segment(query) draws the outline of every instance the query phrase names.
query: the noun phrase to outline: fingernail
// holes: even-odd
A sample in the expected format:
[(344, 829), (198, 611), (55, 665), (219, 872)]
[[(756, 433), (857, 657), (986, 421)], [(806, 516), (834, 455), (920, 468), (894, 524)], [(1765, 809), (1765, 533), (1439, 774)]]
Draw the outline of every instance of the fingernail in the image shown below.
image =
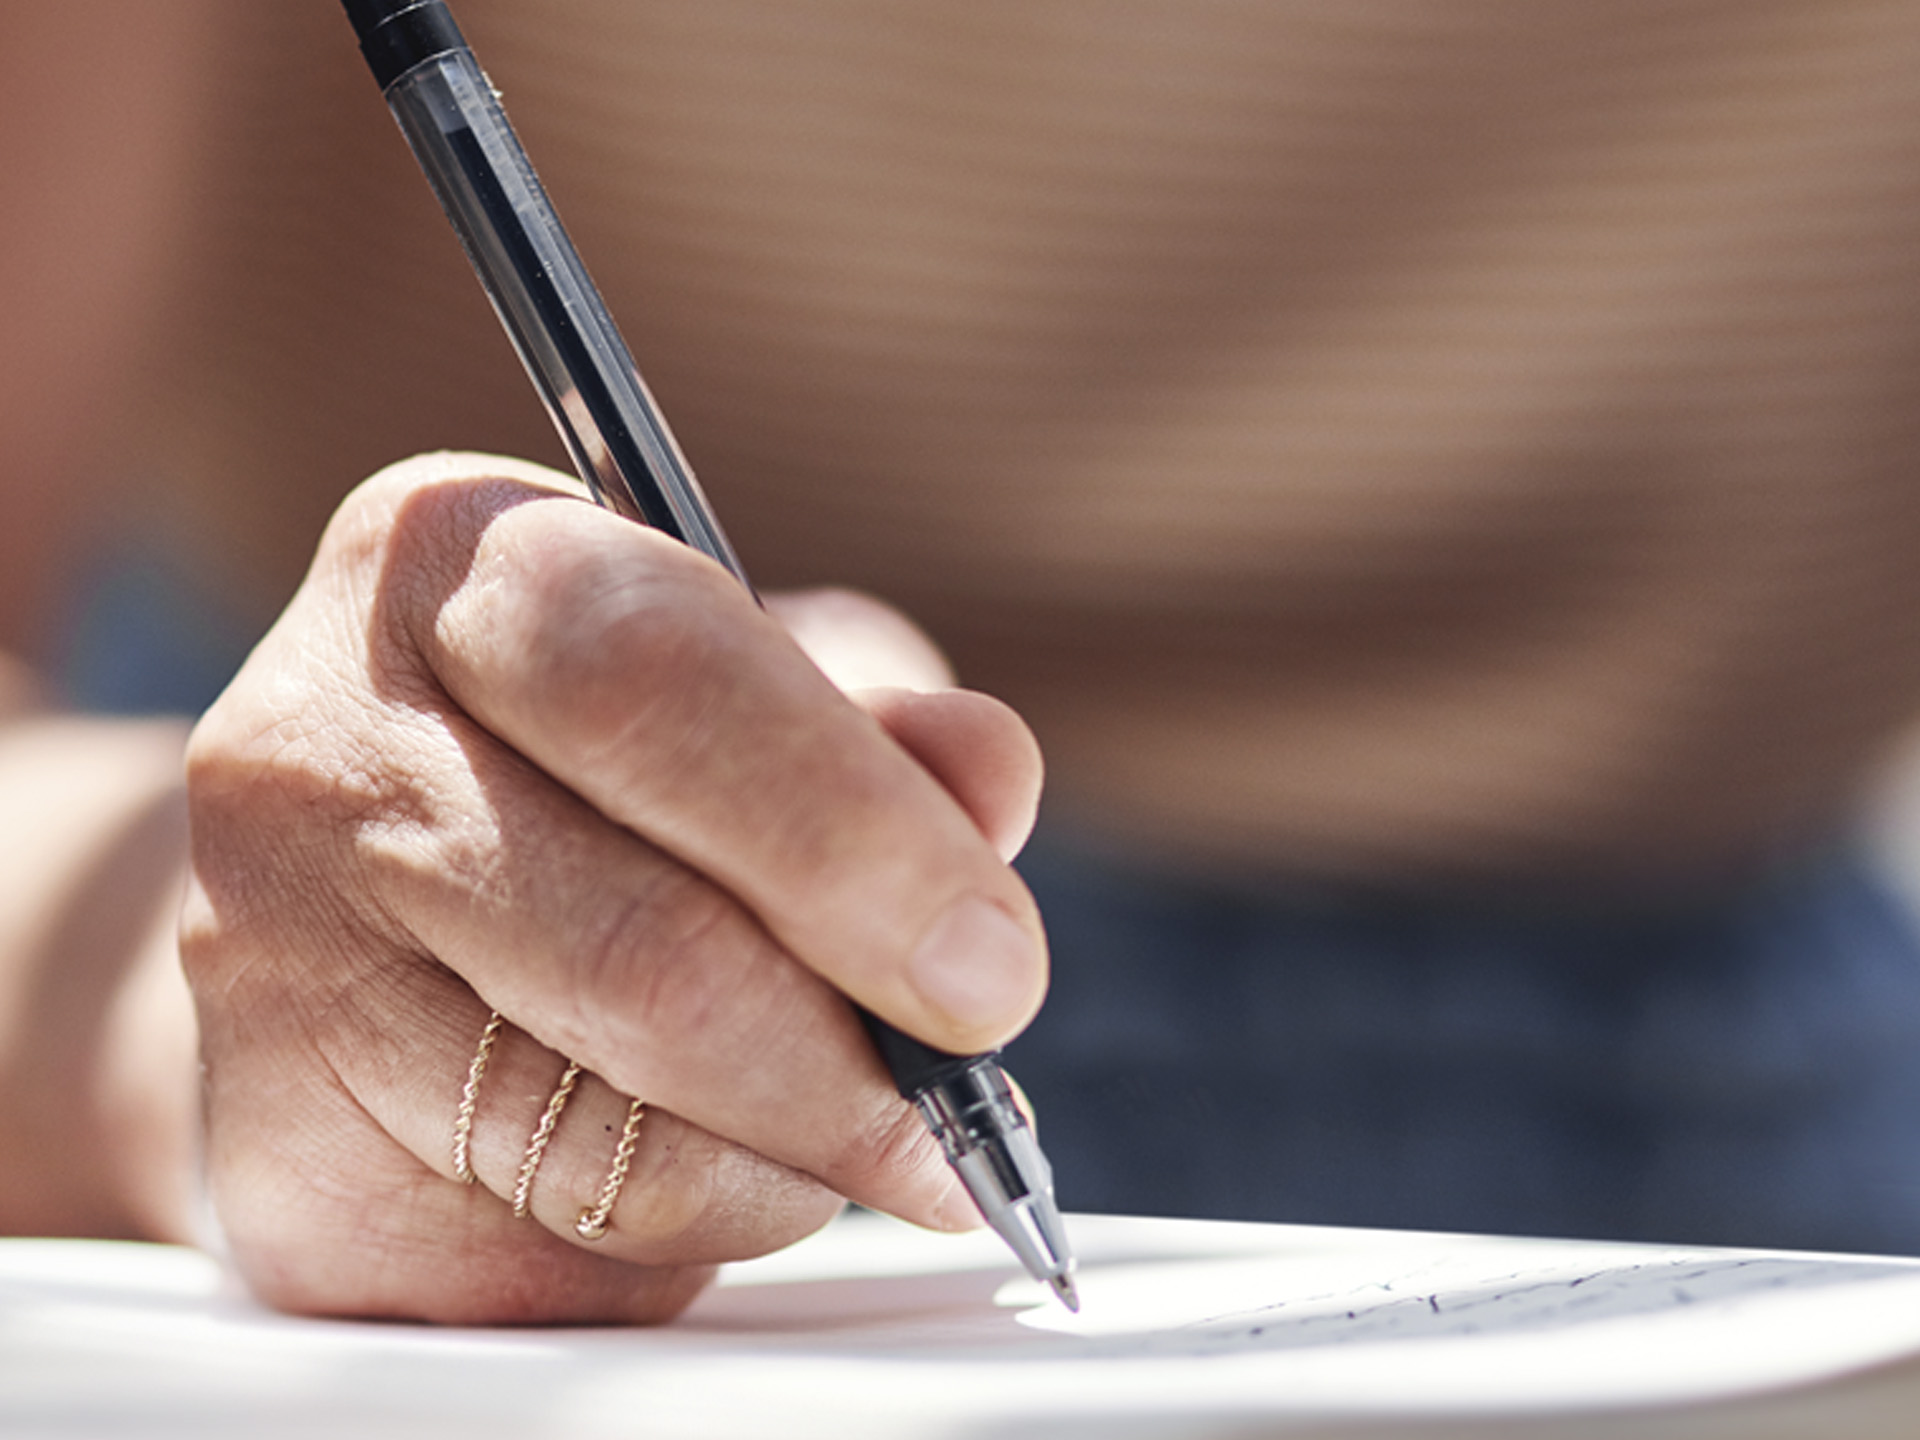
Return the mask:
[(959, 1233), (982, 1228), (986, 1223), (975, 1200), (956, 1176), (933, 1210), (933, 1217), (940, 1229), (950, 1233)]
[(909, 976), (922, 997), (948, 1018), (968, 1028), (997, 1028), (1022, 1016), (1033, 994), (1040, 961), (1033, 938), (1007, 913), (992, 903), (973, 895), (956, 902), (933, 923), (909, 961)]

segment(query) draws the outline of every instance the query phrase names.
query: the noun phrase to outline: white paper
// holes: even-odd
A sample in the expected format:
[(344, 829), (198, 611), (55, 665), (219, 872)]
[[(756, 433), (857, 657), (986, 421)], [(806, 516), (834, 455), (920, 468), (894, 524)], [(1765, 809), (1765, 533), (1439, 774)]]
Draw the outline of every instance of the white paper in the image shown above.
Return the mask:
[(1244, 1435), (1304, 1421), (1389, 1419), (1416, 1433), (1422, 1420), (1679, 1404), (1761, 1393), (1920, 1353), (1920, 1261), (1072, 1216), (1084, 1309), (1074, 1318), (1019, 1274), (993, 1236), (940, 1237), (856, 1215), (786, 1253), (732, 1268), (680, 1323), (659, 1330), (464, 1331), (291, 1319), (260, 1310), (210, 1259), (187, 1251), (85, 1242), (0, 1241), (0, 1435), (228, 1436), (680, 1437), (926, 1437)]

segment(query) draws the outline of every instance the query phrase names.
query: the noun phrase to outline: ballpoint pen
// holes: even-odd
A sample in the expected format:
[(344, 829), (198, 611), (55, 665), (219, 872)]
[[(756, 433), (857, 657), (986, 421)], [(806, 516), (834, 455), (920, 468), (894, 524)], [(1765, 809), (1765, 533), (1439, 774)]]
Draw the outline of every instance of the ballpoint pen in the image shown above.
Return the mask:
[[(443, 0), (342, 0), (375, 79), (465, 249), (584, 482), (601, 505), (673, 536), (725, 566), (750, 592), (752, 587), (640, 376), (624, 342), (556, 215), (493, 90)], [(1054, 1196), (1050, 1167), (994, 1055), (953, 1055), (933, 1049), (861, 1009), (860, 1016), (901, 1094), (917, 1107), (988, 1224), (1006, 1241), (1028, 1272), (1076, 1311), (1075, 1265)]]

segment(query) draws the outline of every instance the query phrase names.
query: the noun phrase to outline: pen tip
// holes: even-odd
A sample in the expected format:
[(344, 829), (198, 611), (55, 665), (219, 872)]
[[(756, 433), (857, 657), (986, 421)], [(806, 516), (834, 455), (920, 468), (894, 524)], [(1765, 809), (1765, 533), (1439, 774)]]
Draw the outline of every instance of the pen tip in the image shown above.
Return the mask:
[(1061, 1274), (1051, 1278), (1049, 1284), (1062, 1302), (1072, 1313), (1078, 1314), (1081, 1308), (1078, 1294), (1070, 1275)]

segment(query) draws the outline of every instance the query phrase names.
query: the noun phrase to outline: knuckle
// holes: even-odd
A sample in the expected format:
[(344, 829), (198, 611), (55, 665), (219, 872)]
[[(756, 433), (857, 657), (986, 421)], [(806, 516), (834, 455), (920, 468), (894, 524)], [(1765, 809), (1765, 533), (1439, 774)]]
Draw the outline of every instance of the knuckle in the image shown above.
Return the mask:
[[(649, 1036), (709, 1038), (730, 1027), (738, 1000), (735, 967), (725, 961), (745, 943), (746, 926), (733, 901), (720, 890), (683, 871), (659, 878), (645, 893), (617, 898), (597, 921), (583, 924), (580, 943), (572, 957), (579, 983), (570, 988), (579, 1001), (568, 1042), (585, 1049), (624, 1017)], [(613, 1045), (630, 1045), (635, 1037), (617, 1036)]]
[[(456, 598), (495, 597), (494, 588), (470, 583), (493, 522), (527, 502), (566, 493), (565, 479), (537, 467), (496, 457), (455, 452), (435, 452), (396, 462), (360, 483), (340, 505), (326, 531), (308, 585), (331, 585), (353, 604), (371, 607), (373, 625), (368, 633), (376, 672), (392, 671), (395, 682), (404, 687), (418, 669), (432, 670), (426, 658), (435, 649), (434, 635)], [(539, 557), (526, 557), (521, 568), (537, 571)]]
[(399, 538), (409, 532), (403, 519), (429, 489), (436, 474), (429, 457), (417, 457), (384, 467), (352, 488), (338, 503), (322, 533), (316, 549), (316, 563), (308, 583), (315, 577), (382, 564)]
[(838, 1187), (856, 1185), (866, 1193), (897, 1194), (916, 1188), (933, 1166), (943, 1165), (927, 1128), (905, 1103), (889, 1097), (889, 1102), (851, 1135), (834, 1158), (832, 1173), (827, 1178)]
[(335, 520), (348, 532), (363, 528), (379, 536), (415, 514), (424, 522), (419, 528), (429, 531), (448, 518), (441, 508), (451, 506), (467, 511), (467, 519), (481, 518), (496, 511), (505, 498), (578, 491), (571, 479), (543, 468), (497, 456), (457, 451), (432, 451), (411, 456), (382, 467), (355, 486), (335, 510)]
[(334, 956), (375, 917), (378, 898), (369, 881), (366, 837), (377, 816), (393, 808), (392, 786), (355, 765), (316, 717), (222, 703), (196, 728), (188, 750), (187, 785), (189, 883), (178, 926), (182, 967), (203, 1004), (230, 993), (249, 971), (265, 984), (324, 955)]
[(222, 919), (206, 888), (195, 875), (190, 879), (183, 902), (177, 931), (179, 956), (183, 975), (197, 997), (219, 997), (231, 987), (226, 982), (243, 964), (236, 947), (229, 943)]
[(653, 1142), (616, 1207), (611, 1225), (628, 1256), (648, 1263), (699, 1264), (737, 1260), (768, 1252), (811, 1234), (838, 1212), (843, 1202), (818, 1180), (663, 1113), (649, 1118), (650, 1122), (665, 1126), (664, 1137)]
[(739, 678), (728, 636), (746, 598), (716, 566), (671, 541), (606, 517), (593, 517), (636, 532), (569, 549), (564, 562), (529, 566), (530, 556), (516, 554), (502, 561), (515, 571), (505, 588), (517, 597), (518, 623), (508, 650), (518, 671), (518, 687), (539, 707), (543, 721), (568, 729), (570, 741), (594, 756), (691, 743), (701, 731), (701, 721)]

